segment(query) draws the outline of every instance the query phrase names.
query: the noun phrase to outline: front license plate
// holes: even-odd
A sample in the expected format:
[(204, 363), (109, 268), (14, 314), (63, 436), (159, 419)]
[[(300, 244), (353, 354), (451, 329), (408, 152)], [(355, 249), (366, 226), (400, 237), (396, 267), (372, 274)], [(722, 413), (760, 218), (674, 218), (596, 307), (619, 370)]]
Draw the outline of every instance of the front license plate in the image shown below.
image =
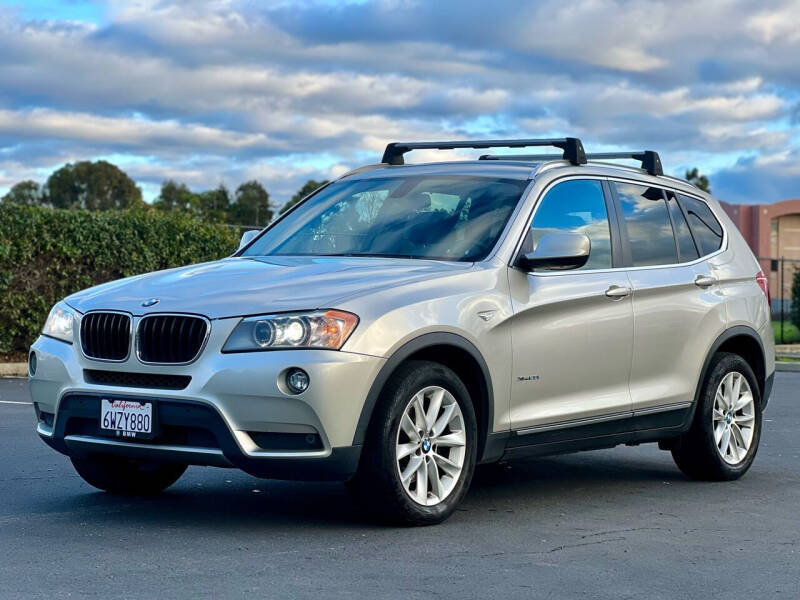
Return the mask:
[(112, 433), (120, 437), (143, 438), (153, 437), (153, 402), (139, 402), (127, 400), (117, 400), (101, 399), (100, 424), (100, 429)]

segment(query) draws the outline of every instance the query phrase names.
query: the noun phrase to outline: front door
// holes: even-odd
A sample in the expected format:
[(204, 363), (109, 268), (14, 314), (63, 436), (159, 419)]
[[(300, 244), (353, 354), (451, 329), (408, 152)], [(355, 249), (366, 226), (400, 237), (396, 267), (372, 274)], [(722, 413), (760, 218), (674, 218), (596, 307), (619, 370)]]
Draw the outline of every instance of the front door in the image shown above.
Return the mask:
[(551, 425), (568, 426), (630, 415), (629, 377), (632, 353), (633, 323), (631, 285), (624, 269), (613, 269), (618, 260), (618, 236), (615, 223), (609, 216), (613, 210), (602, 181), (590, 179), (570, 179), (556, 184), (548, 190), (537, 206), (522, 252), (532, 251), (542, 234), (553, 232), (578, 232), (587, 235), (591, 242), (590, 258), (582, 268), (569, 271), (535, 271), (530, 273), (514, 268), (508, 269), (514, 316), (511, 322), (513, 365), (511, 388), (511, 428), (517, 430)]

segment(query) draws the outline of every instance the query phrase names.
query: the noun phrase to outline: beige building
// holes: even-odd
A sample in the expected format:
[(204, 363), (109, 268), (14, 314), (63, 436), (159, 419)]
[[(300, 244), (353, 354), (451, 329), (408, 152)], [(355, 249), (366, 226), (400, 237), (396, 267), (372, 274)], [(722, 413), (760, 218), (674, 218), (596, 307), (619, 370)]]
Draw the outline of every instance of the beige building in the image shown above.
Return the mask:
[(741, 231), (754, 253), (759, 257), (762, 269), (769, 276), (770, 286), (770, 293), (773, 299), (791, 298), (791, 288), (794, 272), (800, 269), (800, 199), (793, 199), (772, 204), (756, 205), (734, 205), (721, 203), (723, 208)]

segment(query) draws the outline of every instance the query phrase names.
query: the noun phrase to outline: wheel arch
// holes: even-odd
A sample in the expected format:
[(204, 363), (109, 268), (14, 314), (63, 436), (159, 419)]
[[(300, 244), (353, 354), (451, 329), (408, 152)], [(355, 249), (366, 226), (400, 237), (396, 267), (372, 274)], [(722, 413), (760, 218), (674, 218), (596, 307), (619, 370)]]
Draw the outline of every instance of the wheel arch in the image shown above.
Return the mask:
[(409, 360), (426, 360), (443, 364), (455, 372), (462, 380), (470, 393), (476, 413), (478, 430), (478, 446), (477, 451), (478, 463), (483, 456), (494, 419), (493, 392), (490, 371), (479, 350), (467, 339), (457, 334), (443, 332), (424, 334), (404, 344), (388, 359), (377, 375), (368, 393), (358, 421), (352, 445), (363, 445), (373, 417), (378, 399), (387, 382), (400, 365)]
[(702, 385), (707, 375), (711, 360), (717, 352), (729, 352), (741, 356), (752, 368), (757, 380), (763, 408), (766, 404), (768, 396), (765, 353), (763, 344), (759, 335), (754, 329), (743, 325), (737, 325), (726, 330), (715, 340), (706, 356), (697, 385), (694, 401), (694, 407), (696, 407), (702, 390)]

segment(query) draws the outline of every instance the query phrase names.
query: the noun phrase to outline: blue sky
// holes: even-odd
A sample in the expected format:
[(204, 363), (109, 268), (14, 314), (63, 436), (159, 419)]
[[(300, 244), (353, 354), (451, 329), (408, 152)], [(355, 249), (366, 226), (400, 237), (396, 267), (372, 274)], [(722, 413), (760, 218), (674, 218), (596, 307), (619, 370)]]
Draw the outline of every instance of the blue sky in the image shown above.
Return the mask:
[[(800, 195), (800, 0), (761, 2), (729, 0), (642, 2), (636, 0), (514, 1), (394, 0), (354, 1), (224, 0), (0, 1), (0, 195), (20, 179), (43, 181), (64, 162), (105, 158), (125, 169), (152, 200), (164, 179), (171, 178), (198, 189), (259, 179), (280, 205), (308, 178), (327, 178), (364, 163), (376, 161), (387, 140), (578, 135), (590, 151), (651, 148), (661, 152), (666, 171), (679, 175), (694, 165), (710, 176), (716, 197), (731, 202), (771, 202)], [(419, 160), (437, 155), (418, 153)]]

